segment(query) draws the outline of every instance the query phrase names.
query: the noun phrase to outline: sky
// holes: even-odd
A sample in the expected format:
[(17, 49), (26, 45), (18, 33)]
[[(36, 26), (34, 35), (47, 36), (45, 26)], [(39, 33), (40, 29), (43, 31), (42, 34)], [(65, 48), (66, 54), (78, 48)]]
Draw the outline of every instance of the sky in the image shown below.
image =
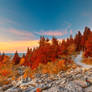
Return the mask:
[(0, 0), (0, 51), (11, 52), (15, 52), (13, 51), (17, 50), (20, 52), (25, 52), (27, 47), (33, 47), (38, 45), (38, 41), (40, 37), (44, 35), (44, 36), (49, 38), (50, 39), (54, 36), (59, 39), (67, 38), (68, 37), (72, 34), (73, 36), (80, 30), (82, 33), (84, 30), (85, 26), (92, 28), (92, 0)]

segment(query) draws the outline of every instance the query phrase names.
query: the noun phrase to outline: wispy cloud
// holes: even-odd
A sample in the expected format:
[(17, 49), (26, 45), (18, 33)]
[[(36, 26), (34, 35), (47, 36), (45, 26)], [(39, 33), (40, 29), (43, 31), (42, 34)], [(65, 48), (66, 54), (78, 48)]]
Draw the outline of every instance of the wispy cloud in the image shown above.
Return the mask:
[(71, 26), (72, 24), (68, 22), (63, 23), (66, 25), (67, 25), (65, 29), (61, 29), (51, 30), (42, 30), (39, 32), (34, 32), (38, 35), (43, 36), (54, 36), (61, 37), (67, 34), (72, 34), (73, 33), (71, 29)]
[(25, 30), (21, 30), (13, 28), (4, 28), (0, 27), (0, 37), (1, 37), (0, 41), (14, 40), (35, 40), (36, 36), (35, 37), (34, 33), (26, 31), (27, 30), (23, 31)]
[(20, 36), (30, 37), (34, 37), (34, 34), (31, 32), (26, 31), (22, 30), (18, 30), (13, 28), (12, 28), (7, 31), (15, 35)]
[(46, 31), (45, 30), (38, 32), (34, 32), (39, 35), (50, 36), (62, 36), (66, 34), (67, 34), (67, 30), (50, 30)]
[(0, 16), (0, 39), (1, 37), (0, 41), (13, 40), (31, 40), (35, 39), (35, 37), (34, 33), (29, 31), (30, 30), (23, 30), (15, 28), (13, 25), (17, 25), (17, 23), (11, 20), (6, 18), (1, 18)]

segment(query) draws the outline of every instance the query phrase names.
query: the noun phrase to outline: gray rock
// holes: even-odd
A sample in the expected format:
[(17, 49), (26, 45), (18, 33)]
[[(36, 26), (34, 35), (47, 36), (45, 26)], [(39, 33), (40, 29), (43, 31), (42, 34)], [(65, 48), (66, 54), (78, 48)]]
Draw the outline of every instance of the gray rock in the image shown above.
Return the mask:
[(11, 84), (7, 84), (9, 85), (4, 85), (2, 88), (3, 92), (4, 91), (12, 87), (14, 85)]
[(37, 78), (40, 78), (41, 76), (41, 74), (35, 74), (36, 79)]
[(21, 92), (23, 91), (19, 88), (11, 88), (6, 91), (4, 92)]
[(36, 89), (38, 88), (32, 88), (30, 87), (25, 90), (22, 91), (24, 92), (36, 92)]
[(75, 82), (71, 82), (67, 84), (66, 83), (65, 87), (68, 91), (69, 92), (83, 92), (83, 89), (79, 86), (74, 83)]
[(85, 88), (85, 92), (92, 92), (92, 86)]
[(1, 86), (0, 88), (0, 92), (3, 92), (3, 90)]
[(64, 90), (59, 88), (60, 87), (54, 86), (56, 87), (51, 87), (51, 88), (47, 90), (43, 90), (43, 92), (64, 92)]
[(73, 83), (83, 88), (87, 87), (88, 85), (86, 81), (80, 80), (74, 80)]

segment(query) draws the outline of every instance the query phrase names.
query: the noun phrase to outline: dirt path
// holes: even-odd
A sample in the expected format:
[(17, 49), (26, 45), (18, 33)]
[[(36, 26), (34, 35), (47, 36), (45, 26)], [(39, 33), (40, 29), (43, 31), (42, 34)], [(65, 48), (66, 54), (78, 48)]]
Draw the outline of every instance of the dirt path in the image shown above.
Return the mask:
[(75, 63), (85, 68), (92, 68), (92, 65), (88, 65), (81, 62), (82, 60), (82, 53), (84, 52), (80, 52), (80, 54), (79, 54), (74, 58), (73, 59)]

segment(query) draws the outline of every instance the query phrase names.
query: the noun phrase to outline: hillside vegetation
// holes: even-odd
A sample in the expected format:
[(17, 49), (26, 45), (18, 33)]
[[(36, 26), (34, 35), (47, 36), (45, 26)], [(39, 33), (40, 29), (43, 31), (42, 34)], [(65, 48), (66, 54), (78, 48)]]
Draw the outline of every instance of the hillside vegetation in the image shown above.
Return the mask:
[(78, 52), (83, 51), (83, 58), (84, 56), (86, 60), (83, 60), (84, 64), (85, 63), (91, 64), (92, 60), (91, 58), (89, 61), (89, 57), (92, 57), (92, 32), (89, 27), (85, 27), (83, 35), (79, 30), (78, 33), (73, 38), (71, 34), (70, 37), (64, 40), (63, 38), (62, 42), (58, 41), (58, 39), (54, 37), (52, 37), (51, 43), (49, 39), (44, 37), (45, 36), (40, 37), (39, 44), (39, 46), (35, 48), (31, 49), (32, 48), (28, 48), (27, 53), (21, 57), (19, 56), (17, 50), (12, 60), (11, 61), (10, 57), (5, 55), (4, 53), (0, 55), (0, 81), (3, 81), (0, 83), (4, 83), (3, 80), (6, 83), (10, 82), (6, 79), (9, 78), (15, 79), (19, 77), (18, 69), (23, 66), (24, 72), (24, 78), (27, 78), (25, 77), (30, 76), (31, 78), (35, 77), (33, 75), (36, 73), (43, 73), (56, 74), (62, 70), (65, 71), (72, 67), (72, 68), (76, 68), (76, 66), (72, 60), (71, 57), (72, 55), (76, 55)]

